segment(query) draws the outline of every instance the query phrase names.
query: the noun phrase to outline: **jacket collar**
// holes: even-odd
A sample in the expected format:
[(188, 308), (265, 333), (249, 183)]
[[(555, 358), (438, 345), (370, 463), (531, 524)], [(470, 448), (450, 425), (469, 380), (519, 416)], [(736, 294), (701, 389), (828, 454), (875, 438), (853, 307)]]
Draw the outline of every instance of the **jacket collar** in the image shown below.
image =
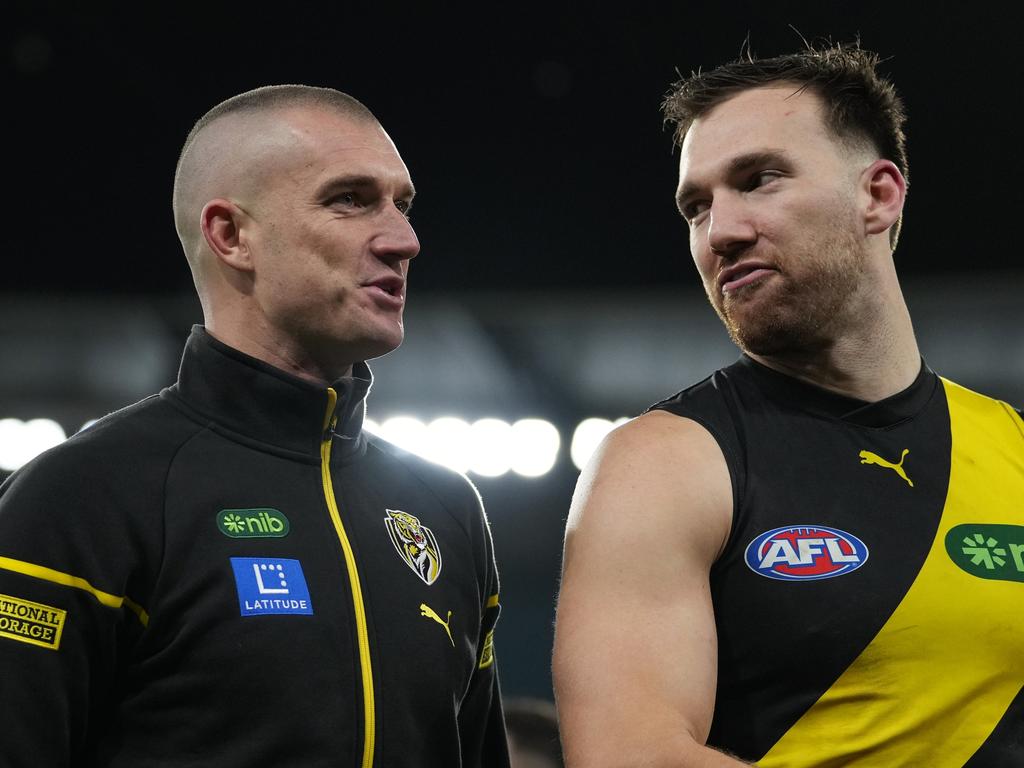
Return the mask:
[(366, 396), (373, 380), (369, 368), (364, 362), (354, 364), (352, 376), (340, 378), (329, 385), (338, 396), (328, 417), (330, 399), (328, 388), (294, 376), (239, 351), (215, 339), (201, 325), (195, 325), (185, 346), (177, 383), (163, 392), (214, 428), (248, 442), (285, 452), (319, 460), (321, 443), (328, 432), (324, 425), (334, 420), (332, 457), (346, 458), (365, 451), (366, 438), (362, 431)]

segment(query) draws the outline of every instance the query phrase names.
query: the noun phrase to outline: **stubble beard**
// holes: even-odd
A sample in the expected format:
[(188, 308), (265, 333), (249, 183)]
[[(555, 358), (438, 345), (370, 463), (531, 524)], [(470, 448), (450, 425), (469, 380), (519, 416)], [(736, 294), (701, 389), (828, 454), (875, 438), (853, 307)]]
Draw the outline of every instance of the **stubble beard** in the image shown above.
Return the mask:
[(747, 353), (767, 357), (805, 358), (827, 350), (836, 338), (838, 329), (848, 322), (852, 299), (861, 283), (866, 262), (862, 244), (851, 230), (841, 226), (830, 231), (829, 236), (807, 244), (803, 251), (775, 261), (779, 271), (766, 279), (743, 287), (724, 295), (713, 286), (708, 286), (709, 298), (735, 344)]

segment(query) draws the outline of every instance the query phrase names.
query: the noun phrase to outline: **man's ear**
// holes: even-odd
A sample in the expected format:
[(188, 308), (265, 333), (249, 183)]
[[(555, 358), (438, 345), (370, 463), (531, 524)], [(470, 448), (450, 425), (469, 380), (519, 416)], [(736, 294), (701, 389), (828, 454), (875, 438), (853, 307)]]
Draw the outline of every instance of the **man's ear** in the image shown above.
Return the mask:
[(862, 188), (866, 194), (867, 205), (864, 211), (866, 232), (870, 234), (879, 234), (886, 231), (897, 222), (902, 212), (906, 194), (906, 182), (901, 172), (890, 160), (880, 159), (873, 162), (861, 175)]
[(219, 198), (208, 201), (201, 211), (201, 230), (210, 249), (221, 262), (239, 271), (252, 271), (253, 267), (251, 254), (244, 239), (240, 237), (241, 226), (247, 217), (244, 211), (234, 203), (225, 199)]

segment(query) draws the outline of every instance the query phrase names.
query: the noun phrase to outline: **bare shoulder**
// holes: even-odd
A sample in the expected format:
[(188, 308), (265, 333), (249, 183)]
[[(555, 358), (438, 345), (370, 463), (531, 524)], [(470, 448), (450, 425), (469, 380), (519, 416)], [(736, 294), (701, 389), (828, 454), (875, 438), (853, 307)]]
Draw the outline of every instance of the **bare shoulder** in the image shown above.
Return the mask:
[(732, 523), (732, 494), (729, 471), (722, 451), (714, 437), (698, 422), (661, 411), (652, 411), (628, 422), (610, 433), (580, 476), (567, 526), (567, 535), (571, 536), (581, 526), (655, 526), (659, 536), (682, 536), (715, 559), (724, 546)]
[(666, 413), (652, 411), (618, 428), (607, 437), (579, 478), (567, 525), (562, 581), (557, 610), (553, 670), (567, 764), (584, 766), (734, 764), (704, 748), (713, 713), (717, 670), (717, 644), (708, 572), (729, 538), (732, 513), (732, 493), (728, 466), (715, 438), (697, 422)]

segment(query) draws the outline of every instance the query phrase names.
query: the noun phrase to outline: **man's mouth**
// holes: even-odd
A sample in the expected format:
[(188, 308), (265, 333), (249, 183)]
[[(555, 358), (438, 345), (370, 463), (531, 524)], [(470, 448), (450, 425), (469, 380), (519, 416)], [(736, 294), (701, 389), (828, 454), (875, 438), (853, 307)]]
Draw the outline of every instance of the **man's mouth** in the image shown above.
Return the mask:
[(724, 270), (719, 274), (718, 283), (723, 294), (727, 294), (758, 281), (778, 271), (764, 263), (757, 263), (749, 262), (743, 264), (735, 265)]
[(374, 289), (389, 297), (400, 300), (404, 300), (404, 293), (405, 281), (401, 278), (397, 276), (392, 277), (388, 276), (371, 281), (365, 284), (368, 288)]

